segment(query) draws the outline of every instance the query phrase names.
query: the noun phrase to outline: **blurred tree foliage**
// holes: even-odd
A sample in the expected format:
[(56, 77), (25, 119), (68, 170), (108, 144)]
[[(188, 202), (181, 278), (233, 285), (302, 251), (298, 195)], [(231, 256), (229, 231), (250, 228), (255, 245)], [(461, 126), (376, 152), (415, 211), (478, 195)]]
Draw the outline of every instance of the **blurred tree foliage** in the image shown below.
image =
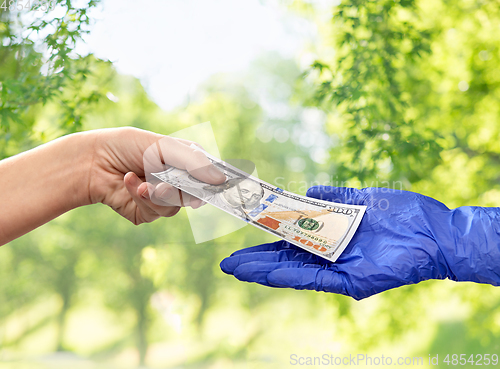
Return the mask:
[[(330, 133), (338, 135), (342, 141), (335, 150), (338, 174), (344, 178), (357, 178), (362, 181), (380, 178), (415, 183), (426, 178), (445, 159), (444, 155), (464, 155), (474, 163), (481, 156), (486, 168), (498, 165), (498, 145), (492, 140), (498, 132), (498, 108), (499, 78), (496, 69), (498, 65), (498, 40), (493, 35), (498, 34), (499, 1), (429, 1), (401, 0), (371, 1), (344, 1), (333, 10), (333, 17), (325, 32), (328, 46), (334, 48), (334, 57), (318, 58), (310, 70), (319, 85), (315, 101), (332, 112), (328, 127)], [(478, 184), (484, 192), (497, 183), (497, 176), (483, 173)]]
[[(317, 94), (317, 101), (335, 108), (347, 128), (343, 133), (342, 155), (345, 159), (341, 161), (339, 170), (349, 177), (357, 176), (361, 181), (379, 174), (381, 164), (389, 162), (396, 176), (405, 176), (411, 183), (423, 176), (436, 164), (440, 147), (436, 142), (436, 132), (429, 130), (425, 118), (431, 105), (421, 104), (422, 97), (427, 96), (431, 87), (424, 72), (425, 64), (421, 61), (431, 50), (431, 38), (436, 30), (422, 23), (415, 2), (411, 0), (391, 1), (347, 1), (339, 5), (333, 16), (333, 22), (336, 32), (335, 46), (336, 58), (334, 65), (318, 61), (312, 67), (320, 73), (321, 85)], [(416, 105), (421, 105), (423, 109), (411, 109)]]
[(89, 32), (92, 20), (91, 13), (100, 0), (89, 0), (76, 6), (71, 0), (57, 0), (51, 2), (48, 8), (48, 2), (6, 2), (6, 7), (0, 10), (0, 108), (0, 135), (1, 145), (0, 158), (7, 155), (5, 142), (12, 142), (29, 144), (29, 137), (41, 107), (49, 101), (56, 101), (62, 108), (56, 122), (62, 133), (80, 130), (84, 117), (82, 113), (85, 108), (100, 98), (101, 94), (99, 88), (84, 90), (86, 78), (90, 73), (90, 65), (96, 62), (92, 55), (81, 56), (74, 51), (83, 35)]
[[(500, 203), (499, 173), (500, 165), (500, 98), (499, 1), (395, 0), (368, 1), (347, 0), (329, 10), (333, 16), (325, 22), (309, 2), (293, 1), (293, 7), (313, 17), (321, 32), (323, 43), (312, 47), (317, 59), (302, 79), (298, 65), (271, 52), (255, 62), (246, 75), (216, 75), (206, 82), (190, 102), (170, 112), (163, 112), (152, 102), (137, 79), (117, 74), (110, 64), (74, 53), (75, 42), (88, 30), (93, 0), (83, 10), (61, 0), (55, 13), (24, 20), (18, 12), (1, 12), (0, 81), (0, 156), (12, 155), (36, 144), (76, 130), (130, 125), (166, 134), (206, 121), (212, 122), (222, 157), (250, 159), (256, 163), (261, 179), (303, 194), (307, 185), (324, 181), (326, 172), (330, 179), (364, 186), (402, 183), (404, 187), (432, 196), (451, 206), (471, 205), (496, 206)], [(263, 355), (290, 355), (290, 347), (301, 350), (309, 344), (329, 352), (332, 340), (357, 353), (404, 341), (408, 332), (416, 331), (426, 338), (411, 350), (440, 349), (442, 339), (472, 342), (486, 352), (500, 342), (500, 294), (492, 287), (466, 283), (428, 282), (397, 289), (358, 303), (341, 296), (274, 289), (241, 283), (220, 273), (217, 262), (238, 248), (274, 240), (271, 236), (249, 228), (200, 245), (194, 243), (185, 213), (136, 228), (102, 205), (75, 210), (0, 249), (0, 349), (21, 351), (24, 343), (40, 334), (46, 350), (68, 350), (102, 359), (135, 346), (141, 363), (146, 362), (149, 345), (187, 337), (193, 349), (185, 362), (194, 367), (222, 360), (255, 360), (255, 351)], [(75, 320), (94, 327), (92, 317), (79, 315), (79, 309), (94, 306), (112, 313), (120, 328), (117, 334), (102, 338), (97, 334), (82, 335)], [(433, 319), (438, 309), (450, 315), (458, 305), (469, 312), (459, 325), (449, 325), (428, 345), (439, 325)], [(20, 37), (22, 29), (40, 32), (45, 27), (50, 31), (44, 39)], [(185, 335), (178, 334), (169, 318), (182, 315)], [(8, 328), (19, 316), (27, 322), (14, 332)], [(38, 311), (52, 300), (51, 308), (29, 319), (29, 311)], [(179, 314), (171, 314), (171, 306), (178, 306)]]

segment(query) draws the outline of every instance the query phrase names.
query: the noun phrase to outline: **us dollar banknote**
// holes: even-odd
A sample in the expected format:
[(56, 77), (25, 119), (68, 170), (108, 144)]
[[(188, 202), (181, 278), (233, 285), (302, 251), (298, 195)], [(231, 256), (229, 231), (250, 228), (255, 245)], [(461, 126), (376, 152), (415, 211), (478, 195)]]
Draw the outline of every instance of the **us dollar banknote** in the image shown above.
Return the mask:
[(175, 167), (171, 167), (164, 171), (152, 173), (153, 176), (230, 214), (260, 229), (275, 235), (301, 248), (331, 261), (335, 261), (346, 247), (356, 231), (367, 206), (352, 205), (329, 202), (299, 195), (289, 192), (265, 182), (227, 163), (204, 152), (210, 161), (226, 176), (226, 180), (223, 184), (215, 185), (208, 184), (195, 178), (186, 171)]

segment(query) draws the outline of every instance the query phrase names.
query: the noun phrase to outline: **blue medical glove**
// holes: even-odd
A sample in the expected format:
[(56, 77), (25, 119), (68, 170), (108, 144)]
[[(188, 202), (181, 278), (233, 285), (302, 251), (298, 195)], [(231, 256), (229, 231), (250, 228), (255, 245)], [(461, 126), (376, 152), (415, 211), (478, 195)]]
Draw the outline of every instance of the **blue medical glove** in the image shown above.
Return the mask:
[(367, 209), (358, 229), (347, 247), (334, 264), (284, 241), (247, 248), (236, 252), (221, 262), (221, 270), (243, 281), (256, 282), (267, 286), (306, 289), (343, 294), (358, 300), (389, 289), (430, 279), (451, 279), (457, 281), (470, 281), (498, 286), (500, 282), (500, 208), (462, 207), (451, 210), (436, 200), (416, 193), (382, 188), (370, 188), (360, 189), (317, 186), (309, 189), (306, 196), (325, 200), (349, 204), (366, 205)]

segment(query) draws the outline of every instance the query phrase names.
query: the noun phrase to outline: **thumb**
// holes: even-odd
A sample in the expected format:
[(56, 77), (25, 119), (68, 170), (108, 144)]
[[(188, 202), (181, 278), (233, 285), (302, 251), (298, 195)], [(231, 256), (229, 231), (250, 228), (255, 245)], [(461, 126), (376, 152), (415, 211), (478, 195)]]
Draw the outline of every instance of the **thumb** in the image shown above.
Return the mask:
[(306, 194), (306, 196), (327, 201), (335, 202), (340, 203), (347, 204), (360, 205), (360, 190), (354, 188), (344, 187), (322, 186), (314, 186), (309, 188)]

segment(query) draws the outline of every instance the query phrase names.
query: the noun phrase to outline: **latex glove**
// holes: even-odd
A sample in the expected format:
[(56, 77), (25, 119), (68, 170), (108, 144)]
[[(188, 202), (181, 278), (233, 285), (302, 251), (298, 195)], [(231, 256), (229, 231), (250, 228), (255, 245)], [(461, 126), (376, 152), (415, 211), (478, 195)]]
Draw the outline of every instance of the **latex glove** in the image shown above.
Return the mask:
[(500, 208), (462, 207), (451, 210), (436, 200), (413, 192), (376, 188), (355, 189), (319, 186), (308, 189), (307, 196), (325, 200), (350, 204), (367, 205), (367, 209), (358, 229), (347, 247), (334, 264), (284, 241), (252, 247), (238, 251), (221, 262), (221, 270), (243, 281), (255, 282), (268, 286), (315, 290), (343, 294), (358, 300), (389, 289), (430, 279), (450, 279), (458, 281), (470, 281), (500, 285)]

